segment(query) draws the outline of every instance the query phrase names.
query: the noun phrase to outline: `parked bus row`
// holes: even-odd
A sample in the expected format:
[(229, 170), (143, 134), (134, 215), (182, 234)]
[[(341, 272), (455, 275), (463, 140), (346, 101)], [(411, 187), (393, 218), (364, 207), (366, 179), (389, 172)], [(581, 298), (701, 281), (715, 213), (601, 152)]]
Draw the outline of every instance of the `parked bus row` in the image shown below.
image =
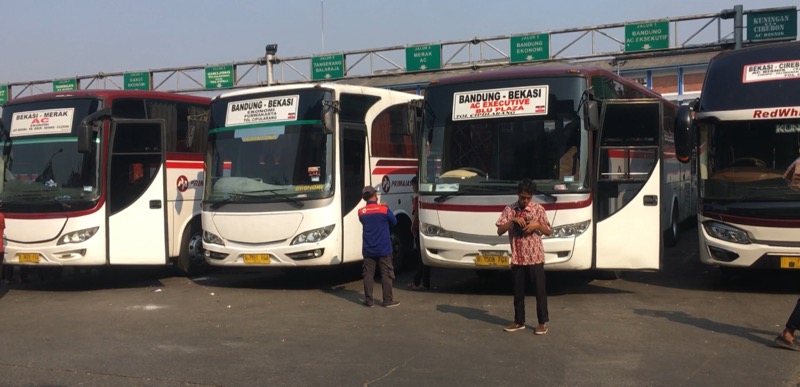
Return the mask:
[[(452, 268), (493, 269), (509, 267), (509, 239), (497, 236), (494, 223), (503, 206), (514, 201), (516, 182), (527, 177), (538, 185), (534, 199), (545, 207), (554, 233), (544, 240), (547, 270), (659, 270), (664, 247), (676, 242), (680, 223), (698, 215), (703, 262), (720, 265), (800, 267), (797, 188), (782, 182), (800, 147), (800, 107), (790, 90), (799, 83), (797, 44), (724, 53), (711, 62), (701, 100), (681, 108), (641, 85), (603, 69), (568, 65), (521, 67), (432, 80), (423, 97), (393, 90), (329, 83), (265, 87), (227, 93), (211, 99), (155, 92), (87, 91), (48, 94), (15, 99), (2, 107), (3, 177), (0, 196), (7, 221), (6, 264), (44, 267), (173, 264), (187, 273), (209, 265), (227, 267), (294, 267), (334, 265), (361, 260), (360, 224), (356, 213), (364, 185), (373, 185), (400, 220), (392, 235), (397, 267), (417, 247), (427, 265)], [(412, 193), (410, 179), (419, 174), (421, 236), (418, 248), (410, 232)], [(700, 177), (699, 193), (693, 176)]]

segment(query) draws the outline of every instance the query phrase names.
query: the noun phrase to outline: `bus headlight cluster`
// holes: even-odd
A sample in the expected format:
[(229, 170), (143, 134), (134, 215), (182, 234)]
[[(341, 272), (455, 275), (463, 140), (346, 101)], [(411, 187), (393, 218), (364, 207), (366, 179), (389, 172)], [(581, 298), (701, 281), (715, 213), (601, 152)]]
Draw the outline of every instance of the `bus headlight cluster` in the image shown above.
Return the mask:
[(324, 239), (329, 236), (332, 232), (335, 225), (330, 225), (328, 226), (304, 232), (298, 235), (292, 240), (291, 245), (306, 243), (313, 243), (318, 242)]
[(84, 229), (68, 233), (59, 238), (57, 245), (61, 245), (75, 243), (80, 243), (85, 241), (89, 239), (97, 233), (99, 227), (91, 227), (93, 228)]
[(550, 236), (542, 236), (542, 238), (557, 238), (576, 237), (580, 235), (586, 231), (590, 225), (590, 221), (587, 221), (559, 226), (552, 228), (552, 232)]
[(207, 231), (203, 231), (203, 242), (211, 244), (221, 245), (224, 246), (224, 243), (222, 239), (218, 236), (217, 235)]
[(449, 238), (453, 237), (451, 233), (443, 228), (431, 224), (421, 223), (420, 230), (424, 235), (428, 236), (432, 236)]
[(714, 221), (704, 222), (703, 226), (706, 232), (711, 236), (718, 239), (734, 243), (743, 244), (750, 244), (751, 242), (746, 232), (737, 228)]

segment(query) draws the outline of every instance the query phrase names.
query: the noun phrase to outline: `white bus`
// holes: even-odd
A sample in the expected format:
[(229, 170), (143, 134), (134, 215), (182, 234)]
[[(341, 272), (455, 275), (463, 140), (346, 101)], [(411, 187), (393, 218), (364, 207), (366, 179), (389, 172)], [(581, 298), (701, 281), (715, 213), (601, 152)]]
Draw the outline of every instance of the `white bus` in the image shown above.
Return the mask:
[(212, 99), (208, 150), (206, 159), (207, 179), (203, 208), (203, 243), (207, 263), (227, 267), (279, 267), (284, 268), (333, 265), (361, 260), (362, 229), (356, 210), (362, 206), (361, 191), (365, 185), (373, 185), (398, 218), (398, 225), (392, 229), (395, 264), (399, 268), (414, 241), (410, 232), (412, 191), (410, 181), (418, 170), (409, 113), (416, 111), (411, 102), (423, 98), (412, 94), (376, 88), (327, 83), (265, 87), (228, 93)]
[(56, 268), (67, 266), (141, 265), (164, 265), (173, 261), (185, 272), (204, 266), (201, 241), (200, 215), (207, 116), (210, 100), (206, 98), (157, 92), (106, 90), (83, 90), (38, 95), (16, 99), (5, 104), (2, 109), (3, 137), (3, 179), (0, 185), (0, 197), (6, 219), (6, 249), (4, 264)]
[(516, 201), (517, 182), (528, 177), (538, 185), (534, 200), (544, 206), (553, 229), (552, 236), (544, 237), (545, 267), (549, 270), (659, 270), (661, 264), (662, 234), (667, 245), (675, 243), (680, 222), (694, 214), (691, 169), (676, 160), (673, 143), (673, 126), (677, 106), (637, 83), (598, 68), (537, 66), (476, 73), (433, 81), (426, 90), (423, 126), (421, 132), (420, 213), (422, 258), (427, 265), (454, 268), (489, 269), (508, 268), (510, 257), (508, 236), (497, 236), (495, 223), (504, 206)]
[(681, 107), (679, 126), (676, 131), (679, 154), (688, 160), (693, 152), (697, 154), (699, 189), (699, 203), (697, 216), (701, 262), (707, 264), (727, 268), (799, 269), (800, 262), (800, 42), (756, 46), (721, 53), (710, 61), (700, 98), (692, 103)]

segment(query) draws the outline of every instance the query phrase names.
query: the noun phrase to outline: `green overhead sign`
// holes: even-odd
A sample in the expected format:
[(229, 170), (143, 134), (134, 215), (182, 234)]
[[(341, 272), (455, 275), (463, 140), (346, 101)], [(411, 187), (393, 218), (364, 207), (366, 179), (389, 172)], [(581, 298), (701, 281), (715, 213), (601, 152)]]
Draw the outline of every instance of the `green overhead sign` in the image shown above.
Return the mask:
[(317, 56), (311, 58), (312, 74), (312, 80), (328, 80), (342, 78), (344, 77), (344, 54), (334, 54), (336, 55)]
[(124, 82), (124, 90), (143, 90), (147, 91), (151, 89), (151, 78), (149, 72), (127, 72), (123, 74)]
[(205, 68), (205, 89), (215, 89), (232, 88), (234, 85), (234, 66), (232, 65), (211, 66)]
[(540, 34), (520, 36), (515, 36), (510, 38), (510, 63), (517, 63), (549, 59), (550, 55), (549, 47), (550, 39), (550, 35), (546, 33)]
[(0, 85), (0, 105), (1, 105), (5, 104), (8, 100), (8, 85)]
[(661, 21), (641, 23), (633, 23), (625, 25), (625, 52), (643, 51), (665, 49), (669, 48), (669, 21)]
[(53, 91), (56, 92), (69, 91), (73, 91), (78, 90), (78, 84), (76, 78), (69, 79), (58, 79), (53, 81)]
[(772, 40), (780, 39), (793, 40), (797, 38), (797, 8), (785, 10), (768, 12), (749, 13), (747, 16), (747, 39), (751, 41)]
[(406, 47), (406, 70), (410, 72), (417, 71), (437, 70), (441, 68), (441, 45), (421, 45), (421, 46)]

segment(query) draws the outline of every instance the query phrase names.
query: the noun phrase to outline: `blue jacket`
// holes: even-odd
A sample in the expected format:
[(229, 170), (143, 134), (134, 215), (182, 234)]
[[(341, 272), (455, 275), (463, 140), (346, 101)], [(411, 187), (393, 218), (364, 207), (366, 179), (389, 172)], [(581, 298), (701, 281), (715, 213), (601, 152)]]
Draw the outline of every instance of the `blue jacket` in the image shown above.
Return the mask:
[(397, 219), (388, 207), (379, 204), (375, 201), (368, 201), (366, 205), (358, 210), (359, 221), (361, 222), (363, 227), (362, 240), (362, 254), (365, 258), (369, 257), (374, 258), (381, 257), (392, 254), (393, 250), (390, 235), (390, 227), (397, 224)]

